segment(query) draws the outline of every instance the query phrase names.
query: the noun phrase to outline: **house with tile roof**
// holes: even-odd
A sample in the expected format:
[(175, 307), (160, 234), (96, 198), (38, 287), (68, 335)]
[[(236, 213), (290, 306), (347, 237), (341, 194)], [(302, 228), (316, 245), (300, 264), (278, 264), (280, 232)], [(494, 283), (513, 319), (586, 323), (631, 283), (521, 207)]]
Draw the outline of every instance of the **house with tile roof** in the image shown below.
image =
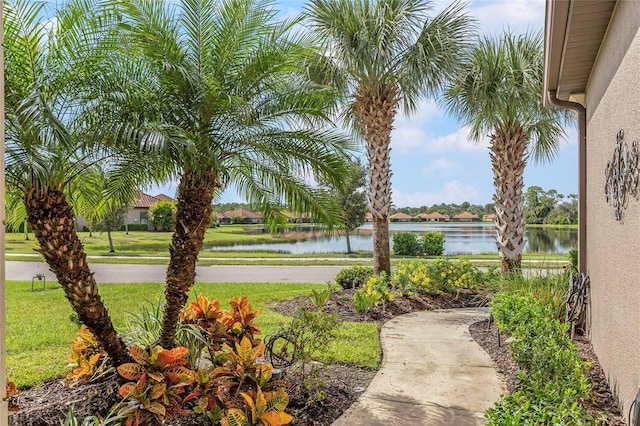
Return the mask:
[(445, 222), (450, 220), (450, 217), (448, 215), (444, 215), (438, 212), (434, 212), (430, 213), (421, 213), (414, 217), (421, 221), (430, 222)]
[(390, 216), (390, 221), (393, 222), (409, 222), (414, 220), (413, 216), (400, 212), (398, 212), (393, 215)]
[(240, 208), (228, 211), (223, 213), (219, 218), (220, 223), (228, 224), (233, 223), (237, 223), (236, 220), (242, 218), (243, 223), (250, 224), (258, 224), (263, 222), (263, 217), (262, 213), (254, 212), (247, 209)]
[(479, 222), (480, 220), (479, 216), (475, 214), (466, 211), (463, 212), (453, 217), (453, 222)]
[(138, 224), (143, 225), (147, 225), (147, 230), (152, 230), (154, 229), (149, 220), (149, 210), (151, 206), (161, 201), (176, 202), (176, 200), (164, 194), (160, 194), (155, 196), (140, 192), (139, 194), (129, 208), (125, 217), (125, 223), (128, 225), (134, 225)]

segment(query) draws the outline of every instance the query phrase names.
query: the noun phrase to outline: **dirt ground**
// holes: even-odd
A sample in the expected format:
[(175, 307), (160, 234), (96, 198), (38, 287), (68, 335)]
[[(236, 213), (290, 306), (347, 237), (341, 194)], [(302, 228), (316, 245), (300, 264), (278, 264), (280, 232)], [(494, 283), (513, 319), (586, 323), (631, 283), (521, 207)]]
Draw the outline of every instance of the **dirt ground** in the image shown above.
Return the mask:
[[(366, 388), (375, 375), (375, 371), (349, 365), (315, 365), (317, 373), (313, 381), (300, 382), (299, 377), (283, 377), (287, 381), (290, 401), (287, 411), (296, 417), (292, 425), (307, 426), (320, 426), (329, 425), (349, 407)], [(98, 413), (106, 413), (111, 406), (117, 402), (117, 387), (113, 376), (107, 376), (101, 382), (71, 387), (63, 380), (53, 380), (41, 386), (19, 394), (10, 401), (17, 409), (10, 415), (10, 425), (46, 426), (59, 425), (70, 404), (74, 404), (78, 418)], [(368, 321), (382, 324), (395, 316), (420, 310), (479, 306), (486, 302), (482, 297), (471, 292), (425, 297), (397, 298), (387, 303), (384, 310), (377, 308), (366, 314), (354, 312), (351, 302), (354, 290), (344, 290), (333, 295), (323, 310), (336, 315), (343, 321)], [(604, 412), (608, 413), (608, 425), (625, 425), (608, 387), (604, 375), (588, 341), (579, 339), (580, 357), (592, 363), (589, 375), (593, 388), (594, 397), (589, 409), (594, 415), (599, 416)], [(504, 376), (510, 391), (516, 388), (515, 378), (518, 370), (509, 353), (509, 346), (503, 335), (498, 346), (497, 330), (484, 321), (471, 326), (470, 333), (490, 355)], [(284, 315), (293, 315), (299, 308), (312, 306), (309, 298), (303, 297), (275, 304), (270, 308)], [(190, 417), (166, 423), (172, 425), (205, 425), (200, 421)]]

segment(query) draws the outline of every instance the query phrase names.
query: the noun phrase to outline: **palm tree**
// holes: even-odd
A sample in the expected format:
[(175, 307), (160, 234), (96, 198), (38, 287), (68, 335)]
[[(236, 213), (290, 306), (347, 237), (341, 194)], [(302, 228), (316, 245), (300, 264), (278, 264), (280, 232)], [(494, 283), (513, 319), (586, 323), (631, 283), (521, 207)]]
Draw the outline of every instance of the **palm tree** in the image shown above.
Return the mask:
[(144, 150), (161, 155), (165, 170), (157, 176), (174, 176), (178, 181), (176, 224), (171, 244), (165, 295), (166, 300), (160, 344), (165, 347), (173, 346), (178, 316), (187, 299), (187, 294), (195, 279), (195, 266), (211, 216), (213, 197), (231, 184), (252, 203), (264, 211), (266, 221), (273, 226), (286, 221), (281, 212), (284, 204), (296, 211), (304, 211), (328, 222), (337, 222), (338, 214), (325, 195), (309, 181), (314, 176), (337, 184), (346, 167), (345, 162), (349, 140), (332, 130), (326, 130), (329, 109), (335, 101), (335, 95), (325, 87), (310, 82), (305, 65), (311, 55), (303, 37), (291, 31), (297, 20), (277, 22), (272, 2), (265, 0), (184, 0), (170, 4), (153, 0), (134, 0), (122, 3), (124, 41), (139, 58), (134, 65), (129, 57), (111, 58), (112, 66), (106, 74), (121, 76), (110, 90), (98, 89), (100, 93), (111, 93), (108, 117), (113, 123), (106, 127), (125, 143), (139, 143)]
[(89, 64), (91, 55), (100, 49), (100, 33), (95, 23), (88, 19), (92, 10), (90, 2), (70, 2), (65, 10), (58, 14), (55, 27), (47, 27), (39, 22), (44, 3), (20, 0), (6, 4), (4, 19), (5, 39), (4, 45), (5, 53), (6, 170), (7, 186), (19, 194), (26, 208), (27, 219), (39, 243), (39, 250), (58, 280), (79, 318), (96, 336), (116, 365), (130, 360), (125, 345), (118, 336), (98, 292), (97, 285), (88, 265), (83, 245), (76, 233), (74, 214), (68, 200), (68, 193), (88, 165), (98, 160), (102, 150), (96, 145), (89, 147), (81, 137), (78, 119), (81, 106), (78, 102), (84, 68)]
[(460, 71), (446, 92), (445, 101), (448, 109), (466, 125), (470, 126), (472, 140), (479, 141), (484, 135), (489, 134), (490, 142), (490, 155), (494, 174), (496, 225), (496, 238), (503, 274), (520, 271), (524, 238), (523, 175), (528, 160), (531, 156), (534, 161), (545, 161), (553, 159), (558, 150), (558, 143), (564, 134), (563, 126), (571, 116), (560, 110), (546, 110), (542, 104), (543, 42), (542, 33), (518, 35), (506, 32), (500, 39), (483, 37), (474, 48), (468, 60), (460, 66)]
[(374, 272), (390, 272), (389, 234), (388, 220), (391, 203), (390, 137), (395, 117), (400, 107), (407, 114), (414, 112), (420, 97), (431, 97), (437, 94), (459, 64), (461, 53), (472, 30), (472, 20), (464, 13), (462, 4), (454, 3), (431, 19), (427, 17), (431, 2), (423, 0), (372, 1), (368, 0), (311, 0), (306, 9), (310, 24), (323, 41), (325, 53), (322, 59), (335, 84), (342, 88), (350, 101), (346, 117), (366, 142), (368, 162), (369, 191), (368, 195), (373, 221)]

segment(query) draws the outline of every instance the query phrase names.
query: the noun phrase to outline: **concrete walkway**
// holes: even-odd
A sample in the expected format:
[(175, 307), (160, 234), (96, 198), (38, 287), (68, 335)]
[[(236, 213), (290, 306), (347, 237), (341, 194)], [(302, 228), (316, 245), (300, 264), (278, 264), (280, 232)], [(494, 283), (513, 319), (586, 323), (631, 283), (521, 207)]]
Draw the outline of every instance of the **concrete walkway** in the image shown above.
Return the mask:
[(446, 425), (465, 426), (485, 424), (483, 416), (486, 409), (492, 406), (506, 389), (487, 353), (473, 340), (468, 331), (468, 327), (471, 323), (488, 318), (489, 312), (488, 308), (471, 308), (467, 309), (436, 310), (406, 314), (392, 319), (383, 326), (381, 332), (381, 342), (383, 353), (382, 367), (366, 390), (359, 398), (332, 426)]

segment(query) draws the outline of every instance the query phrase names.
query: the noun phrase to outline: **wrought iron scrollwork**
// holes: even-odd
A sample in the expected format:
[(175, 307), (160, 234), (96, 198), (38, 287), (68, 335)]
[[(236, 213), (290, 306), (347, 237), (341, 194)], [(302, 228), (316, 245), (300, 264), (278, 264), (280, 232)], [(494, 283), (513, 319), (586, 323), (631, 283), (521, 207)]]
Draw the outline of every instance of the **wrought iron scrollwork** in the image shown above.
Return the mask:
[(607, 163), (605, 174), (605, 194), (606, 200), (615, 210), (615, 218), (618, 222), (622, 220), (622, 214), (627, 205), (629, 195), (638, 199), (638, 186), (640, 173), (638, 166), (638, 142), (633, 140), (630, 149), (624, 141), (624, 131), (620, 130), (617, 135), (613, 159)]

